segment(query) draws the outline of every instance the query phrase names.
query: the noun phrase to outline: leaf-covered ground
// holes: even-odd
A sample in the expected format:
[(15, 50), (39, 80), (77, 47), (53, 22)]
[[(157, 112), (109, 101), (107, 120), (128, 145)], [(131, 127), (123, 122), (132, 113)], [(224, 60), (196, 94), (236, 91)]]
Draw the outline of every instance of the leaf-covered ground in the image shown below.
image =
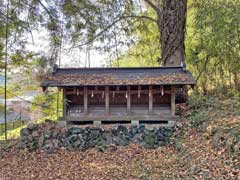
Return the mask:
[[(13, 147), (6, 150), (0, 149), (0, 180), (7, 180), (54, 179), (101, 180), (157, 180), (166, 179), (172, 180), (177, 179), (190, 180), (194, 179), (201, 180), (236, 180), (240, 179), (240, 150), (230, 148), (233, 141), (232, 137), (240, 138), (238, 129), (240, 129), (240, 116), (235, 113), (216, 115), (228, 110), (224, 108), (218, 114), (214, 108), (208, 112), (208, 121), (203, 121), (197, 123), (197, 128), (193, 127), (188, 126), (190, 120), (181, 122), (180, 126), (189, 127), (179, 133), (174, 139), (175, 143), (166, 147), (162, 147), (153, 150), (147, 149), (142, 149), (136, 145), (131, 145), (127, 147), (110, 147), (104, 152), (100, 152), (94, 149), (83, 151), (68, 151), (63, 149), (51, 154), (39, 150), (31, 152), (21, 150), (17, 150)], [(221, 136), (220, 141), (216, 141), (216, 132), (220, 132), (224, 129), (225, 136), (230, 138), (225, 140)], [(212, 145), (217, 142), (221, 144), (216, 148)], [(194, 125), (200, 118), (195, 116)], [(199, 128), (200, 126), (205, 128)], [(228, 143), (223, 143), (225, 141)]]
[[(181, 179), (214, 179), (218, 180), (223, 179), (240, 179), (240, 161), (239, 156), (232, 156), (225, 152), (224, 148), (217, 150), (213, 149), (212, 144), (212, 140), (207, 133), (201, 133), (194, 130), (190, 130), (184, 134), (181, 147), (163, 147), (153, 150), (142, 149), (135, 145), (126, 147), (110, 148), (105, 152), (100, 152), (93, 149), (83, 152), (73, 152), (64, 150), (60, 150), (56, 153), (50, 154), (40, 151), (31, 152), (25, 151), (21, 151), (11, 148), (8, 152), (4, 151), (1, 152), (0, 167), (0, 179), (6, 180), (14, 179), (18, 180), (35, 179), (82, 179), (101, 180), (114, 179), (119, 180), (124, 179), (135, 180)], [(234, 117), (236, 118), (240, 121), (240, 117)]]

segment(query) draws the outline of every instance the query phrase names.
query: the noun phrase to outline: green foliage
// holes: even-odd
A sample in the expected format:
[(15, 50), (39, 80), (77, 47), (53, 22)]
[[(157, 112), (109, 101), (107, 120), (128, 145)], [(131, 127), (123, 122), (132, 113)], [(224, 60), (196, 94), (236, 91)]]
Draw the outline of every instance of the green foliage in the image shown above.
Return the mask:
[[(25, 128), (28, 125), (24, 124), (21, 125), (21, 122), (18, 122), (18, 126), (16, 129), (16, 125), (14, 129), (11, 123), (8, 124), (8, 130), (7, 135), (8, 139), (16, 139), (20, 137), (20, 133), (21, 129)], [(43, 117), (45, 118), (41, 118), (34, 121), (34, 123), (38, 123), (36, 124), (42, 123), (47, 119), (52, 118), (50, 117)], [(3, 133), (0, 137), (0, 140), (5, 140), (5, 136)]]
[(193, 111), (191, 114), (190, 119), (189, 117), (191, 125), (191, 126), (198, 129), (199, 130), (205, 130), (206, 126), (205, 126), (206, 124), (204, 123), (208, 120), (208, 116), (207, 112), (203, 111)]
[[(41, 94), (36, 96), (33, 101), (32, 104), (31, 110), (33, 111), (37, 111), (37, 110), (41, 109), (45, 116), (47, 116), (51, 119), (56, 120), (57, 118), (57, 92), (53, 92), (55, 93), (47, 94)], [(62, 97), (60, 93), (59, 97), (59, 115), (61, 114), (62, 110), (63, 109), (60, 109), (62, 106)]]
[[(130, 46), (128, 50), (120, 55), (118, 59), (114, 61), (112, 65), (117, 67), (119, 63), (120, 66), (129, 67), (134, 67), (155, 66), (159, 66), (160, 52), (159, 30), (157, 26), (154, 22), (150, 21), (147, 21), (139, 20), (137, 27), (137, 29), (135, 35), (138, 39), (137, 42)], [(156, 16), (154, 12), (150, 9), (144, 13), (148, 14), (148, 15), (153, 18), (157, 18), (154, 16)]]
[(222, 117), (220, 118), (231, 116), (240, 115), (240, 99), (239, 92), (233, 93), (236, 92), (231, 89), (228, 90), (225, 88), (220, 89), (217, 89), (209, 92), (208, 95), (203, 96), (202, 94), (196, 93), (196, 92), (191, 95), (188, 101), (189, 108), (191, 109), (191, 113), (189, 114), (188, 118), (192, 127), (194, 127), (201, 131), (205, 131), (208, 125), (214, 121), (216, 117)]
[[(55, 1), (47, 1), (51, 4), (45, 3), (40, 2), (42, 1), (30, 0), (23, 1), (15, 0), (11, 0), (9, 1), (0, 1), (0, 59), (3, 59), (5, 48), (6, 29), (8, 29), (7, 33), (8, 39), (8, 48), (9, 64), (11, 65), (22, 66), (26, 67), (29, 63), (28, 59), (32, 59), (33, 54), (31, 52), (27, 52), (26, 45), (29, 41), (27, 39), (30, 35), (33, 39), (33, 30), (39, 30), (44, 28), (48, 30), (50, 35), (51, 44), (53, 47), (52, 49), (59, 49), (59, 40), (61, 36), (61, 32), (59, 27), (60, 23), (59, 16), (60, 11), (59, 3)], [(7, 2), (9, 2), (8, 17), (8, 22), (6, 25), (7, 13)], [(48, 65), (55, 64), (52, 62), (52, 58), (48, 60)], [(4, 68), (2, 61), (0, 62), (0, 68)], [(53, 55), (56, 52), (52, 50)]]
[(28, 57), (24, 57), (23, 54), (18, 51), (17, 53), (16, 51), (16, 53), (12, 55), (11, 60), (12, 60), (12, 64), (16, 65), (17, 66), (21, 66), (26, 65)]
[(221, 85), (223, 86), (219, 86), (217, 87), (213, 90), (208, 92), (209, 95), (214, 96), (223, 97), (227, 97), (236, 98), (234, 99), (240, 98), (240, 91), (237, 89), (227, 86)]
[[(26, 123), (22, 120), (17, 120), (19, 121), (8, 122), (7, 125), (7, 130), (10, 131), (15, 129), (19, 127), (24, 125)], [(0, 124), (0, 136), (3, 136), (5, 132), (5, 124), (3, 123), (4, 124)]]
[[(19, 89), (18, 85), (14, 84), (16, 85), (8, 85), (7, 90), (7, 98), (12, 98), (16, 95), (20, 95), (21, 93), (20, 89)], [(4, 97), (5, 91), (6, 90), (2, 87), (0, 87), (0, 97)]]
[(191, 109), (191, 113), (189, 117), (188, 118), (192, 127), (196, 128), (201, 131), (205, 130), (207, 121), (209, 121), (210, 120), (208, 116), (208, 109), (211, 109), (213, 106), (215, 102), (215, 99), (210, 96), (203, 96), (200, 94), (195, 93), (191, 95), (188, 101), (188, 104)]
[(0, 104), (0, 113), (1, 115), (4, 111), (4, 106), (1, 102)]
[(199, 86), (203, 91), (215, 88), (221, 85), (229, 85), (233, 84), (237, 87), (239, 79), (237, 74), (240, 74), (239, 51), (240, 50), (239, 43), (239, 27), (240, 21), (238, 17), (238, 13), (240, 10), (240, 3), (233, 0), (228, 1), (222, 0), (214, 0), (210, 1), (190, 1), (189, 6), (187, 26), (186, 47), (187, 64), (196, 77), (199, 82)]

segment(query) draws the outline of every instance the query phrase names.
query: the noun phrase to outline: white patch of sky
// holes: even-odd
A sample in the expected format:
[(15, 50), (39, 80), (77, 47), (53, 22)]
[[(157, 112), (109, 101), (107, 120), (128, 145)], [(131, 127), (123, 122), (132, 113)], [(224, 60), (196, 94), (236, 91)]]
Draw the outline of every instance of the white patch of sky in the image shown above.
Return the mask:
[[(62, 48), (60, 62), (61, 60), (60, 66), (63, 67), (90, 67), (101, 67), (106, 66), (108, 57), (107, 54), (94, 50), (78, 49), (74, 49), (69, 52), (68, 46), (63, 43), (63, 47)], [(45, 54), (47, 54), (50, 50), (50, 44), (48, 31), (45, 29), (41, 29), (36, 31), (36, 30), (32, 32), (33, 40), (32, 42), (32, 38), (30, 34), (29, 35), (28, 42), (26, 45), (26, 49), (35, 53), (37, 53), (41, 52)], [(90, 63), (89, 65), (89, 61), (90, 59)]]

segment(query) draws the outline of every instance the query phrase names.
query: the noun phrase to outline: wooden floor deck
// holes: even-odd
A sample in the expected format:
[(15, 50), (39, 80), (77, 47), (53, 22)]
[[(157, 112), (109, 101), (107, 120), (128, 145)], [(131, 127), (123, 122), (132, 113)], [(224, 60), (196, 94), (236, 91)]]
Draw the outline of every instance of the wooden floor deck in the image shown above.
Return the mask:
[(61, 122), (65, 121), (65, 124), (77, 125), (96, 124), (94, 125), (113, 124), (136, 124), (134, 125), (143, 124), (153, 124), (151, 125), (157, 124), (155, 125), (160, 124), (166, 126), (172, 126), (176, 123), (177, 117), (171, 115), (171, 108), (168, 106), (155, 107), (153, 108), (151, 113), (149, 112), (147, 104), (146, 106), (132, 106), (131, 111), (127, 113), (127, 108), (125, 107), (118, 106), (110, 107), (110, 111), (106, 114), (104, 107), (105, 106), (90, 106), (87, 114), (82, 111), (79, 107), (74, 108), (69, 110), (66, 117), (60, 119)]

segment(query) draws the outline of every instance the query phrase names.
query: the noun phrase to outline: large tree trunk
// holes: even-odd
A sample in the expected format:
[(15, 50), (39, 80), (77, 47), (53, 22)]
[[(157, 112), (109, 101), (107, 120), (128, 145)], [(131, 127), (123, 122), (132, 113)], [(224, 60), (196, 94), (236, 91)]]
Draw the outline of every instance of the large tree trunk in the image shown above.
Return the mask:
[(158, 15), (158, 25), (160, 33), (160, 39), (162, 58), (162, 62), (163, 66), (178, 66), (182, 65), (185, 66), (185, 50), (184, 41), (185, 37), (186, 19), (187, 4), (187, 0), (163, 0), (162, 9), (162, 11), (157, 13)]

